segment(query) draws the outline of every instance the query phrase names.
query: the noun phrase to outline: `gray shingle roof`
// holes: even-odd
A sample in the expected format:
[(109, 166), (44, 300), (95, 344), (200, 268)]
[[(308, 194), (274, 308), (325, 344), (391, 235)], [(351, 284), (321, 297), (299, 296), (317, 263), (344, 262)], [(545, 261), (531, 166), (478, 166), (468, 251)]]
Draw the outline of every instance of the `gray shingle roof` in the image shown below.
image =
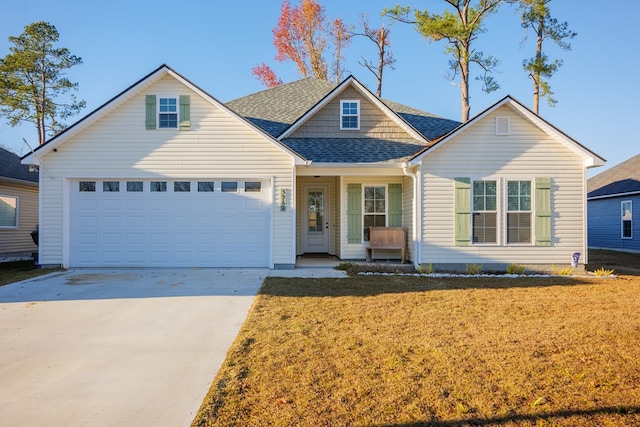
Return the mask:
[[(278, 136), (337, 87), (335, 84), (310, 77), (269, 89), (228, 102), (227, 106), (274, 137)], [(307, 159), (318, 162), (358, 163), (363, 162), (390, 162), (406, 160), (423, 148), (424, 144), (415, 140), (382, 140), (370, 138), (313, 138), (309, 139), (295, 138), (287, 138), (282, 142)], [(461, 124), (459, 122), (441, 118), (429, 113), (388, 100), (382, 100), (387, 106), (412, 126), (428, 140), (433, 140), (449, 132)]]
[(246, 96), (226, 103), (226, 106), (243, 116), (273, 136), (276, 137), (334, 89), (336, 85), (329, 82), (310, 77), (282, 85)]
[(415, 153), (425, 146), (414, 140), (386, 140), (370, 138), (286, 138), (282, 142), (305, 158), (318, 162), (341, 163), (382, 163), (406, 161)]
[(38, 182), (38, 172), (29, 172), (29, 165), (23, 165), (19, 156), (5, 149), (0, 147), (0, 177), (14, 179), (31, 182)]
[(635, 192), (640, 192), (640, 154), (639, 154), (589, 179), (587, 185), (588, 197), (613, 196), (617, 194), (621, 194)]

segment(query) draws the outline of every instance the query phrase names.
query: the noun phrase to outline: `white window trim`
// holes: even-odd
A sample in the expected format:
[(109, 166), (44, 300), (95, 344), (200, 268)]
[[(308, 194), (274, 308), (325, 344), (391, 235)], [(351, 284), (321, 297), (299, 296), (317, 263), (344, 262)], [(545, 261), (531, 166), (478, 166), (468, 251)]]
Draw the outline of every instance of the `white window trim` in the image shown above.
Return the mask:
[(15, 226), (4, 226), (0, 225), (0, 229), (15, 229), (19, 228), (19, 207), (20, 205), (19, 198), (20, 197), (11, 195), (5, 194), (0, 194), (0, 196), (15, 199), (16, 206), (15, 207)]
[[(471, 192), (470, 190), (470, 211), (471, 217), (476, 212), (473, 208), (473, 183), (476, 181), (496, 181), (496, 195), (497, 199), (496, 214), (496, 243), (473, 243), (473, 221), (471, 224), (471, 246), (512, 247), (526, 247), (535, 246), (535, 177), (490, 177), (470, 177)], [(507, 225), (508, 205), (507, 201), (508, 195), (508, 181), (529, 181), (531, 184), (531, 209), (529, 212), (531, 216), (531, 226), (530, 231), (531, 235), (530, 242), (526, 243), (507, 243)], [(482, 212), (494, 212), (492, 211), (479, 211)], [(527, 212), (525, 211), (513, 211), (516, 212)]]
[[(503, 221), (503, 198), (500, 196), (502, 192), (502, 183), (500, 178), (490, 177), (481, 177), (477, 178), (471, 178), (470, 198), (470, 208), (471, 220), (470, 229), (471, 233), (470, 240), (472, 246), (503, 246), (502, 241), (503, 228), (501, 225)], [(477, 243), (473, 241), (473, 215), (477, 212), (496, 212), (496, 243)], [(474, 191), (473, 193), (474, 183), (478, 181), (496, 181), (496, 211), (475, 211), (474, 208)]]
[[(178, 130), (180, 126), (180, 97), (176, 95), (157, 95), (156, 116), (156, 126), (157, 130)], [(175, 99), (176, 103), (176, 111), (175, 113), (177, 118), (175, 127), (160, 127), (160, 113), (161, 115), (160, 106), (160, 99)], [(167, 114), (164, 111), (163, 114)]]
[(363, 233), (362, 238), (363, 243), (369, 241), (364, 238), (364, 220), (366, 215), (375, 215), (382, 216), (383, 214), (379, 213), (367, 213), (365, 210), (365, 195), (367, 187), (384, 187), (385, 191), (385, 213), (384, 211), (385, 221), (385, 227), (388, 227), (389, 215), (388, 216), (389, 207), (388, 184), (362, 184), (362, 194), (361, 198), (362, 214)]
[[(360, 130), (360, 117), (361, 115), (360, 100), (340, 100), (340, 130), (351, 131), (356, 131)], [(348, 115), (343, 114), (343, 105), (346, 103), (356, 103), (357, 107), (357, 114), (353, 115), (354, 114), (346, 114)], [(357, 119), (357, 126), (354, 128), (347, 128), (343, 127), (343, 117), (354, 117), (354, 115)]]
[[(502, 224), (503, 229), (504, 243), (505, 246), (535, 246), (535, 234), (534, 230), (535, 224), (535, 178), (503, 178), (504, 182), (503, 204), (504, 216), (504, 224)], [(528, 212), (531, 216), (530, 237), (530, 242), (516, 243), (510, 243), (507, 241), (508, 237), (507, 231), (508, 213), (510, 212), (508, 209), (508, 181), (526, 181), (530, 182), (531, 196), (530, 194), (531, 202), (530, 211), (512, 211), (515, 213), (524, 213)]]
[[(631, 200), (624, 200), (626, 201), (621, 201), (621, 234), (621, 238), (627, 240), (633, 239), (633, 201)], [(629, 203), (630, 204), (630, 208), (631, 218), (628, 220), (631, 224), (631, 234), (629, 237), (625, 237), (624, 234), (624, 221), (623, 214), (624, 210), (623, 208), (625, 203)]]

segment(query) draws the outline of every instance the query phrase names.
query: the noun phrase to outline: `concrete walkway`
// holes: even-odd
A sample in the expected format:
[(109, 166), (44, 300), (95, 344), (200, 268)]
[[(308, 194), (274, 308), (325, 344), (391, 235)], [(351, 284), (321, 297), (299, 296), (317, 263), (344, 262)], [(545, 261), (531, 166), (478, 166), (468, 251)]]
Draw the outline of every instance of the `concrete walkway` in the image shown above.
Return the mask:
[(85, 269), (68, 271), (0, 287), (0, 426), (189, 426), (196, 413), (243, 322), (268, 269)]

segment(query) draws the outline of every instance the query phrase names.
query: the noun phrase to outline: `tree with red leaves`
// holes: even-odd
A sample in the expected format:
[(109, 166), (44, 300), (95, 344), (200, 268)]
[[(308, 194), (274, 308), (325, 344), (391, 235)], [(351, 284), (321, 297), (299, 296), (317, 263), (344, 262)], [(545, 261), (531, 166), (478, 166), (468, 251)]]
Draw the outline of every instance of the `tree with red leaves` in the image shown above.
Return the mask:
[[(333, 45), (333, 51), (332, 76), (337, 83), (342, 77), (343, 69), (342, 65), (343, 59), (342, 50), (348, 46), (349, 33), (341, 19), (337, 19), (328, 24), (324, 7), (315, 0), (302, 0), (300, 4), (292, 6), (289, 0), (284, 0), (281, 5), (281, 13), (276, 26), (273, 30), (273, 43), (276, 49), (275, 59), (280, 62), (291, 61), (297, 66), (299, 73), (303, 76), (313, 76), (319, 79), (328, 80), (329, 67), (324, 55), (330, 41)], [(276, 85), (280, 82), (271, 68), (263, 64), (253, 68), (252, 72), (264, 85), (272, 84)]]
[(267, 87), (270, 88), (281, 85), (284, 82), (279, 78), (278, 78), (273, 70), (267, 64), (263, 63), (252, 68), (252, 74), (256, 76), (261, 83)]

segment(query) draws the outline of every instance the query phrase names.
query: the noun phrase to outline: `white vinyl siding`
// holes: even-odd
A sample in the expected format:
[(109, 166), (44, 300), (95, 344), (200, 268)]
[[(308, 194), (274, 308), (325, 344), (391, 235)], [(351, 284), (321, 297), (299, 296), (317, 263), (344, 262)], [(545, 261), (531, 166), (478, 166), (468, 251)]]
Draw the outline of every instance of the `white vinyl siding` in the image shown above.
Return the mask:
[[(534, 264), (569, 263), (572, 252), (584, 250), (584, 166), (580, 157), (560, 143), (550, 137), (506, 105), (474, 124), (423, 158), (422, 170), (423, 180), (422, 184), (424, 211), (422, 219), (422, 263), (509, 263), (513, 262)], [(522, 180), (524, 176), (533, 180), (537, 177), (551, 178), (552, 240), (550, 247), (538, 247), (530, 245), (485, 245), (455, 246), (454, 231), (454, 181), (455, 177), (470, 177), (478, 179)], [(510, 133), (508, 137), (495, 138), (495, 116), (509, 117)]]
[[(293, 182), (292, 158), (248, 125), (205, 100), (168, 74), (138, 93), (111, 112), (64, 144), (64, 150), (48, 153), (44, 159), (47, 172), (42, 178), (43, 210), (41, 264), (62, 264), (63, 252), (68, 245), (68, 224), (64, 224), (69, 204), (69, 180), (116, 177), (123, 180), (135, 181), (139, 179), (163, 181), (187, 180), (214, 181), (222, 179), (273, 180), (272, 194), (280, 194), (281, 188), (291, 194)], [(145, 95), (155, 93), (177, 93), (191, 95), (191, 132), (182, 132), (178, 129), (167, 129), (160, 132), (145, 131)], [(288, 196), (286, 210), (281, 212), (279, 204), (272, 205), (272, 260), (274, 264), (291, 264), (295, 261), (293, 235), (293, 207)]]

